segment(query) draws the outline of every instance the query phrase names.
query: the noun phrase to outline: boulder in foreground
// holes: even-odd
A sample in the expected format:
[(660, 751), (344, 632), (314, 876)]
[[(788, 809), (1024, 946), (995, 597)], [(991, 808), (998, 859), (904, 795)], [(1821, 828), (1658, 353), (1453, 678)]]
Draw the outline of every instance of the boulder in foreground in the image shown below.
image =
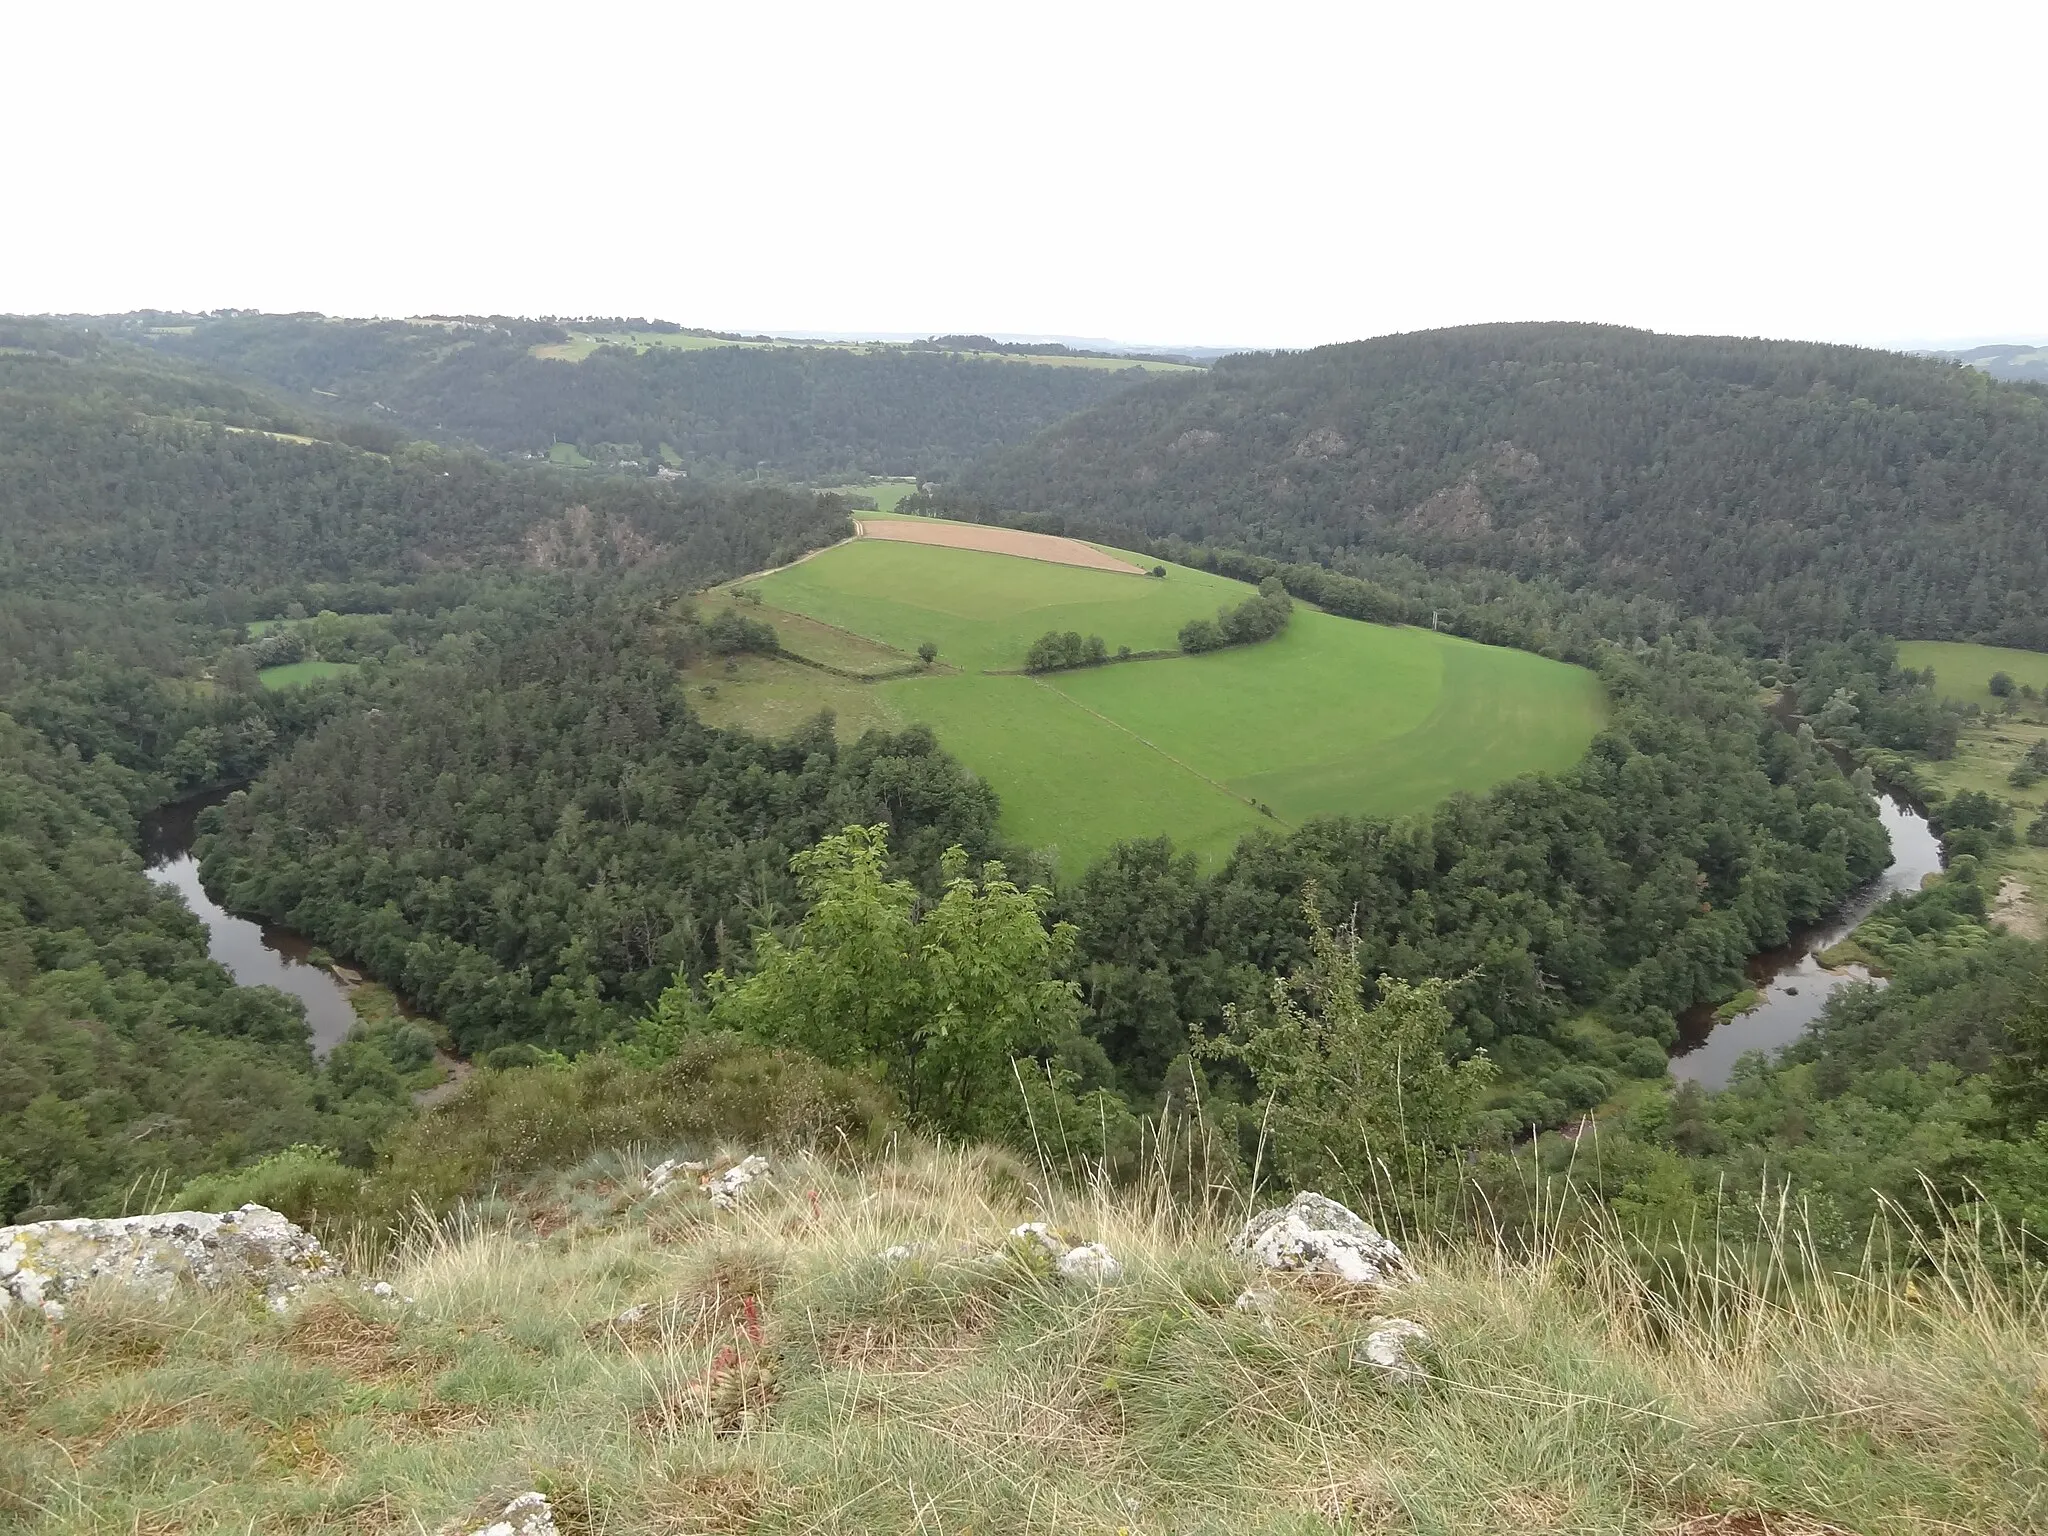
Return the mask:
[(1268, 1269), (1332, 1276), (1352, 1285), (1393, 1286), (1412, 1278), (1412, 1271), (1401, 1248), (1344, 1206), (1315, 1192), (1302, 1192), (1286, 1207), (1276, 1207), (1252, 1216), (1233, 1246), (1256, 1257)]
[(54, 1320), (63, 1318), (65, 1296), (102, 1279), (165, 1300), (181, 1278), (209, 1291), (239, 1288), (262, 1291), (272, 1309), (280, 1311), (307, 1282), (340, 1274), (340, 1265), (311, 1234), (268, 1207), (250, 1204), (226, 1213), (177, 1212), (109, 1219), (67, 1219), (0, 1228), (0, 1313), (18, 1304), (38, 1309)]
[(475, 1532), (472, 1536), (559, 1536), (548, 1497), (537, 1491), (529, 1491), (514, 1498), (505, 1508), (499, 1520)]

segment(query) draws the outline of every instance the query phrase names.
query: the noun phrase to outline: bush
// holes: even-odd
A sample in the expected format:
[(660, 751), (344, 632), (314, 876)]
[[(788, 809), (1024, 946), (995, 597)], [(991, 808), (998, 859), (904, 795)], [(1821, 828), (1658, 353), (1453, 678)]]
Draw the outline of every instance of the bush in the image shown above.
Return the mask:
[(2015, 691), (2014, 679), (2004, 671), (1997, 671), (1988, 680), (1988, 690), (1992, 696), (2003, 699), (2011, 697)]
[(1664, 1075), (1670, 1068), (1666, 1052), (1652, 1040), (1639, 1038), (1630, 1042), (1620, 1053), (1620, 1064), (1623, 1070), (1633, 1077), (1653, 1079)]
[(2026, 830), (2026, 840), (2030, 845), (2048, 847), (2048, 810), (2045, 810), (2031, 821)]
[(2014, 840), (2012, 807), (2004, 801), (1979, 791), (1964, 790), (1951, 797), (1940, 809), (1939, 819), (1943, 846), (1951, 858), (1965, 855), (1982, 859), (1993, 847), (2010, 845)]
[(764, 1148), (874, 1146), (893, 1117), (893, 1106), (883, 1089), (861, 1075), (834, 1070), (798, 1052), (752, 1046), (729, 1035), (698, 1035), (681, 1038), (672, 1057), (653, 1069), (636, 1068), (615, 1051), (595, 1052), (570, 1063), (517, 1071), (481, 1070), (458, 1095), (411, 1123), (394, 1138), (363, 1190), (358, 1214), (377, 1226), (390, 1226), (418, 1205), (438, 1214), (502, 1178), (568, 1166), (595, 1151), (647, 1143)]
[(1179, 636), (1181, 649), (1192, 655), (1232, 645), (1255, 643), (1275, 636), (1285, 628), (1291, 617), (1291, 599), (1278, 577), (1269, 575), (1260, 584), (1259, 595), (1234, 608), (1219, 610), (1216, 620), (1196, 619), (1183, 626)]
[(1107, 645), (1098, 634), (1085, 637), (1074, 631), (1048, 631), (1031, 646), (1026, 659), (1026, 671), (1037, 673), (1099, 664), (1107, 659)]
[(706, 628), (706, 638), (714, 653), (724, 655), (743, 653), (774, 654), (781, 648), (774, 628), (764, 621), (742, 615), (734, 609), (728, 608), (714, 617)]
[(333, 1149), (297, 1144), (239, 1170), (201, 1176), (187, 1183), (165, 1202), (162, 1209), (221, 1212), (252, 1202), (278, 1211), (297, 1223), (306, 1224), (320, 1214), (354, 1209), (364, 1177), (360, 1171), (342, 1165)]

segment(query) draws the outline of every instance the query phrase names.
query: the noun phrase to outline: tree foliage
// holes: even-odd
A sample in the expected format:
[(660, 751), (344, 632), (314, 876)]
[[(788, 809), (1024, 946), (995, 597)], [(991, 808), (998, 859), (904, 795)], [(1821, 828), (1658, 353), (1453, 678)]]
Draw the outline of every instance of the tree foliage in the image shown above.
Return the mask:
[(989, 454), (944, 491), (946, 507), (1008, 520), (1049, 516), (1132, 549), (1171, 539), (1364, 573), (1388, 558), (1440, 571), (1490, 570), (1623, 596), (1645, 595), (1752, 622), (1771, 645), (1872, 631), (2048, 648), (2048, 430), (2048, 393), (1943, 362), (1851, 347), (1655, 334), (1609, 326), (1522, 324), (1422, 332), (1286, 354), (1246, 354), (1106, 400), (1031, 440)]
[[(1028, 1053), (1052, 1050), (1074, 1032), (1073, 986), (1054, 975), (1072, 949), (1073, 929), (1042, 920), (1050, 894), (1042, 888), (1019, 889), (997, 861), (970, 877), (965, 849), (947, 850), (939, 899), (924, 904), (909, 881), (889, 879), (887, 828), (848, 826), (790, 861), (809, 909), (790, 944), (765, 931), (758, 936), (749, 974), (708, 978), (708, 1023), (768, 1044), (797, 1046), (831, 1065), (870, 1069), (892, 1088), (915, 1121), (964, 1135), (984, 1130), (998, 1117), (998, 1101), (1015, 1094), (1012, 1062)], [(690, 1007), (686, 991), (663, 1000), (671, 1016)]]
[(1452, 1024), (1443, 978), (1411, 983), (1386, 978), (1369, 1003), (1355, 932), (1330, 930), (1312, 885), (1300, 903), (1308, 931), (1308, 957), (1290, 978), (1273, 978), (1264, 1010), (1226, 1009), (1226, 1034), (1196, 1039), (1196, 1055), (1242, 1063), (1264, 1107), (1259, 1126), (1279, 1179), (1294, 1188), (1338, 1189), (1344, 1199), (1361, 1200), (1377, 1191), (1382, 1173), (1395, 1172), (1404, 1184), (1423, 1177), (1444, 1153), (1470, 1140), (1476, 1111), (1494, 1070), (1483, 1054), (1453, 1061), (1448, 1053)]
[(1034, 674), (1102, 664), (1108, 657), (1106, 642), (1098, 635), (1083, 636), (1078, 632), (1049, 630), (1032, 644), (1027, 653), (1026, 670)]
[(125, 1200), (165, 1193), (190, 1179), (296, 1143), (321, 1143), (366, 1162), (371, 1142), (402, 1115), (408, 1101), (389, 1033), (368, 1035), (316, 1074), (301, 1005), (271, 988), (240, 988), (208, 957), (204, 930), (178, 899), (147, 882), (135, 851), (135, 806), (149, 794), (147, 781), (105, 758), (89, 763), (0, 714), (0, 1185), (0, 1221), (119, 1210)]
[(1190, 621), (1178, 632), (1181, 650), (1196, 654), (1272, 638), (1286, 628), (1293, 608), (1288, 592), (1278, 576), (1268, 576), (1261, 581), (1259, 594), (1234, 607), (1219, 609), (1215, 620), (1199, 618)]
[(574, 444), (585, 458), (650, 475), (671, 460), (697, 477), (752, 476), (763, 463), (786, 474), (809, 477), (842, 472), (907, 474), (955, 468), (976, 453), (1024, 437), (1147, 377), (1140, 372), (1027, 365), (922, 352), (786, 346), (688, 349), (605, 346), (576, 363), (535, 356), (532, 349), (568, 339), (561, 327), (500, 317), (453, 324), (334, 320), (315, 315), (195, 317), (189, 331), (159, 334), (154, 344), (162, 351), (250, 376), (298, 397), (382, 417), (415, 433), (463, 439), (497, 455), (545, 455), (554, 443)]

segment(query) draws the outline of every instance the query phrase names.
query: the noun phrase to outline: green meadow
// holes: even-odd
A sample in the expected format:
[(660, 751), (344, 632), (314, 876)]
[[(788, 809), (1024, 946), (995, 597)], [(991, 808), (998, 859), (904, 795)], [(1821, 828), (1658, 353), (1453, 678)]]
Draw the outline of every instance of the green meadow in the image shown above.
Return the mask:
[(910, 654), (926, 639), (939, 645), (941, 658), (961, 669), (982, 671), (1020, 668), (1030, 644), (1049, 629), (1101, 635), (1112, 653), (1125, 644), (1134, 650), (1172, 649), (1182, 624), (1251, 595), (1245, 585), (1205, 573), (1174, 567), (1166, 579), (1074, 567), (998, 554), (878, 540), (858, 540), (747, 584), (769, 604), (875, 639)]
[[(565, 342), (534, 344), (528, 354), (539, 359), (580, 363), (603, 346), (623, 346), (640, 353), (653, 349), (691, 351), (733, 347), (812, 347), (880, 355), (911, 350), (904, 343), (789, 339), (747, 340), (659, 331), (603, 332), (573, 330)], [(1149, 373), (1188, 372), (1200, 371), (1198, 365), (1104, 357), (950, 350), (937, 354), (966, 360), (1118, 371), (1138, 367)]]
[(1245, 584), (1175, 565), (1163, 580), (975, 551), (862, 539), (744, 584), (763, 600), (747, 610), (775, 625), (786, 650), (871, 677), (910, 662), (921, 641), (937, 644), (940, 665), (931, 672), (864, 682), (785, 660), (753, 658), (692, 673), (693, 700), (710, 722), (784, 734), (825, 707), (835, 711), (842, 736), (921, 722), (1000, 794), (1006, 837), (1056, 854), (1061, 871), (1074, 875), (1120, 839), (1165, 835), (1214, 864), (1255, 828), (1286, 830), (1318, 815), (1404, 815), (1459, 791), (1482, 791), (1516, 775), (1569, 768), (1605, 720), (1604, 696), (1590, 672), (1536, 656), (1412, 628), (1363, 624), (1297, 604), (1293, 624), (1272, 642), (1197, 656), (1173, 655), (1035, 677), (1017, 672), (1030, 643), (1049, 628), (1101, 635), (1111, 650), (1175, 651), (1179, 626), (1251, 595)]
[(1939, 692), (1947, 698), (1992, 709), (2002, 704), (1988, 690), (1990, 676), (2003, 670), (2018, 683), (2032, 685), (2037, 691), (2048, 690), (2048, 653), (1958, 642), (1908, 641), (1898, 645), (1899, 665), (1920, 669), (1934, 668)]
[(834, 494), (869, 498), (875, 502), (881, 513), (892, 514), (903, 499), (915, 492), (917, 483), (907, 480), (880, 480), (864, 483), (845, 484), (818, 488), (819, 494)]
[(308, 660), (265, 669), (257, 674), (264, 688), (281, 689), (302, 686), (332, 678), (353, 674), (359, 669), (355, 663)]

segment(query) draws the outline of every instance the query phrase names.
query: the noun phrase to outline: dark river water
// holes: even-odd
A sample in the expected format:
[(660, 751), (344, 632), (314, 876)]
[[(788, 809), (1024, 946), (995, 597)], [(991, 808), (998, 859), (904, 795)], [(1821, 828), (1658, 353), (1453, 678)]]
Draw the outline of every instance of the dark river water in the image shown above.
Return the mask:
[(1776, 1052), (1796, 1040), (1818, 1017), (1830, 993), (1848, 981), (1872, 979), (1861, 966), (1826, 971), (1815, 956), (1841, 941), (1891, 894), (1918, 890), (1926, 876), (1941, 869), (1939, 843), (1924, 817), (1891, 796), (1879, 796), (1879, 811), (1891, 841), (1893, 863), (1824, 923), (1796, 933), (1789, 944), (1751, 957), (1748, 966), (1750, 983), (1760, 995), (1757, 1006), (1727, 1022), (1716, 1025), (1711, 1007), (1696, 1008), (1680, 1018), (1680, 1052), (1670, 1061), (1673, 1075), (1711, 1089), (1725, 1086), (1739, 1057), (1750, 1051)]
[(140, 836), (149, 879), (176, 891), (207, 927), (210, 956), (228, 969), (239, 984), (272, 986), (303, 1001), (315, 1053), (321, 1055), (346, 1036), (357, 1020), (345, 987), (326, 970), (307, 961), (312, 945), (303, 935), (231, 915), (202, 890), (192, 848), (199, 812), (225, 800), (231, 791), (223, 790), (166, 805), (143, 819)]

